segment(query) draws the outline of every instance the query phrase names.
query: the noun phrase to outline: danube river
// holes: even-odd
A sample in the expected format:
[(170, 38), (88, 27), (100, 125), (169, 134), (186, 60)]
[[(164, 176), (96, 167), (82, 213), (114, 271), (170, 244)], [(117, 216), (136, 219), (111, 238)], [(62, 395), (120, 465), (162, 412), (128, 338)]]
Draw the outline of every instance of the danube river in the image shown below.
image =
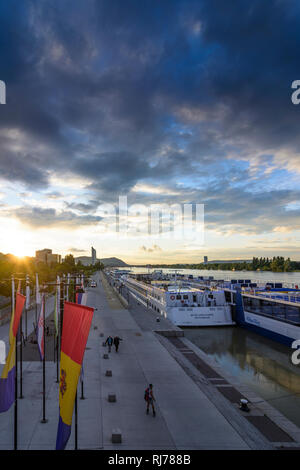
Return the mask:
[(242, 383), (247, 385), (261, 397), (268, 402), (294, 423), (300, 427), (300, 367), (292, 364), (290, 359), (292, 350), (285, 346), (239, 327), (215, 327), (213, 328), (184, 328), (185, 336), (208, 355), (216, 360), (221, 367), (237, 378)]
[[(292, 349), (239, 327), (219, 327), (205, 328), (184, 328), (185, 336), (206, 353), (213, 358), (227, 371), (238, 378), (241, 383), (246, 384), (265, 400), (271, 404), (290, 420), (300, 427), (300, 367), (292, 365), (291, 360)], [(216, 279), (247, 279), (263, 281), (277, 281), (300, 286), (300, 273), (284, 273), (237, 271), (193, 270), (178, 270), (178, 273), (190, 274), (204, 276), (212, 276)], [(131, 268), (135, 272), (147, 272), (147, 268)], [(174, 270), (163, 269), (164, 272), (174, 272)]]
[[(173, 269), (162, 269), (163, 272), (168, 273), (175, 273), (176, 270), (180, 274), (191, 274), (195, 276), (212, 276), (216, 279), (221, 280), (240, 279), (244, 279), (250, 280), (253, 282), (257, 281), (261, 282), (266, 281), (266, 282), (270, 281), (279, 282), (281, 281), (287, 284), (294, 285), (300, 285), (300, 272), (284, 272), (254, 271), (246, 271), (214, 270), (202, 270), (180, 269), (177, 270)], [(138, 267), (133, 268), (129, 268), (134, 272), (148, 272), (148, 269), (144, 267)], [(150, 272), (152, 272), (156, 269), (149, 269)]]

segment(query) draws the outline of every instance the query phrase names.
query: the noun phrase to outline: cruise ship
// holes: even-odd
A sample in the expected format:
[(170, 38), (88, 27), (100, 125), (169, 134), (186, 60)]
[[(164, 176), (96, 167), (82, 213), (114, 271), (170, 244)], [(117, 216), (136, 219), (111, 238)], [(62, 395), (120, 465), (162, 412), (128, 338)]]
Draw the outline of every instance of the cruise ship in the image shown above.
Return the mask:
[(192, 279), (192, 285), (203, 285), (210, 286), (211, 289), (224, 289), (225, 292), (229, 292), (233, 297), (234, 310), (233, 317), (238, 325), (260, 334), (290, 347), (294, 340), (300, 339), (300, 291), (297, 284), (290, 288), (282, 282), (252, 282), (248, 279), (241, 280), (233, 279), (228, 281), (203, 278)]
[(268, 289), (256, 290), (251, 292), (237, 293), (235, 299), (237, 306), (236, 320), (239, 325), (247, 328), (271, 339), (286, 345), (290, 347), (294, 340), (300, 339), (300, 292), (293, 289), (284, 288), (279, 290), (275, 289)]
[(134, 296), (149, 309), (158, 316), (168, 318), (174, 325), (181, 326), (223, 326), (235, 324), (232, 319), (232, 295), (228, 294), (222, 289), (211, 289), (205, 286), (193, 286), (190, 282), (181, 280), (173, 279), (168, 276), (163, 276), (161, 271), (157, 271), (151, 274), (136, 275), (132, 274), (122, 274), (117, 271), (112, 271), (108, 274), (112, 279), (116, 287), (125, 285), (130, 292)]
[(294, 340), (300, 339), (300, 290), (297, 285), (289, 286), (281, 282), (272, 282), (252, 281), (248, 279), (240, 279), (218, 280), (210, 276), (201, 276), (165, 273), (161, 270), (157, 270), (149, 274), (135, 274), (128, 272), (110, 273), (118, 286), (121, 282), (128, 287), (132, 295), (136, 296), (146, 307), (152, 309), (155, 313), (171, 320), (177, 326), (210, 326), (237, 325), (286, 345), (290, 347)]

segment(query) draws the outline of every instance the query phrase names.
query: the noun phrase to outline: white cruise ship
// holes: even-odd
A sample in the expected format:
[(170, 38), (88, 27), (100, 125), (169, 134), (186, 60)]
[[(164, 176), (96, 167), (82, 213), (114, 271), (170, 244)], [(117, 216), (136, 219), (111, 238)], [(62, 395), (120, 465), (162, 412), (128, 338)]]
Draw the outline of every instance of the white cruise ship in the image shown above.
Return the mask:
[(233, 325), (231, 310), (232, 304), (226, 300), (224, 290), (201, 288), (193, 287), (186, 283), (176, 283), (172, 280), (160, 280), (144, 282), (136, 279), (131, 275), (123, 275), (119, 279), (129, 290), (132, 294), (138, 298), (147, 308), (152, 309), (155, 314), (167, 318), (173, 323), (178, 326), (218, 326)]

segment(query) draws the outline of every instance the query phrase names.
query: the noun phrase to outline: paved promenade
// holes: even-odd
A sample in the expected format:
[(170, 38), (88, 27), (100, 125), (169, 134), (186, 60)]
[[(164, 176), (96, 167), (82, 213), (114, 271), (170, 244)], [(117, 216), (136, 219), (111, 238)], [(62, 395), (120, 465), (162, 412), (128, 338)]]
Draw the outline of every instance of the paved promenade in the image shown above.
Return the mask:
[[(201, 449), (269, 449), (274, 446), (246, 420), (240, 417), (241, 412), (220, 396), (210, 396), (207, 392), (209, 388), (199, 375), (193, 375), (187, 365), (182, 362), (171, 341), (153, 331), (175, 328), (166, 320), (157, 323), (155, 316), (130, 296), (129, 301), (129, 310), (123, 307), (115, 293), (101, 273), (94, 276), (98, 284), (97, 288), (89, 288), (87, 305), (96, 308), (84, 358), (84, 400), (80, 400), (81, 390), (78, 386), (78, 449), (122, 449), (184, 450)], [(23, 362), (23, 389), (24, 399), (18, 401), (18, 449), (54, 449), (58, 422), (58, 385), (56, 381), (56, 364), (49, 360), (46, 364), (46, 383), (47, 393), (46, 412), (47, 424), (41, 424), (42, 412), (42, 363), (37, 361)], [(13, 449), (13, 418), (14, 406), (8, 412), (0, 414), (0, 449)], [(149, 383), (153, 383), (156, 400), (156, 417), (146, 414), (146, 405), (143, 398), (144, 390)], [(113, 349), (110, 354), (103, 343), (108, 335), (122, 337), (118, 353)], [(122, 444), (113, 444), (111, 438), (113, 429), (119, 429), (122, 435)], [(72, 434), (66, 449), (74, 449), (74, 418)], [(109, 402), (108, 395), (116, 394), (116, 402)], [(5, 339), (5, 327), (0, 327), (0, 333)], [(112, 377), (106, 376), (106, 370), (112, 371)], [(108, 354), (109, 358), (105, 359), (103, 354)]]

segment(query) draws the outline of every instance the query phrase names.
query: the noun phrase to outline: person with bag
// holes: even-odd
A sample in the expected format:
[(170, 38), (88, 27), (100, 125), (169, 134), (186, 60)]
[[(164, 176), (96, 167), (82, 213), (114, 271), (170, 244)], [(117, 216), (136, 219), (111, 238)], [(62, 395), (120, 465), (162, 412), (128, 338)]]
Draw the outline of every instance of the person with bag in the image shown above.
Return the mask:
[(154, 406), (154, 401), (156, 401), (154, 397), (153, 390), (153, 385), (151, 384), (150, 383), (148, 388), (146, 388), (144, 395), (144, 399), (146, 400), (147, 404), (147, 406), (146, 413), (149, 414), (149, 409), (150, 405), (152, 406), (153, 416), (154, 418), (156, 414)]

